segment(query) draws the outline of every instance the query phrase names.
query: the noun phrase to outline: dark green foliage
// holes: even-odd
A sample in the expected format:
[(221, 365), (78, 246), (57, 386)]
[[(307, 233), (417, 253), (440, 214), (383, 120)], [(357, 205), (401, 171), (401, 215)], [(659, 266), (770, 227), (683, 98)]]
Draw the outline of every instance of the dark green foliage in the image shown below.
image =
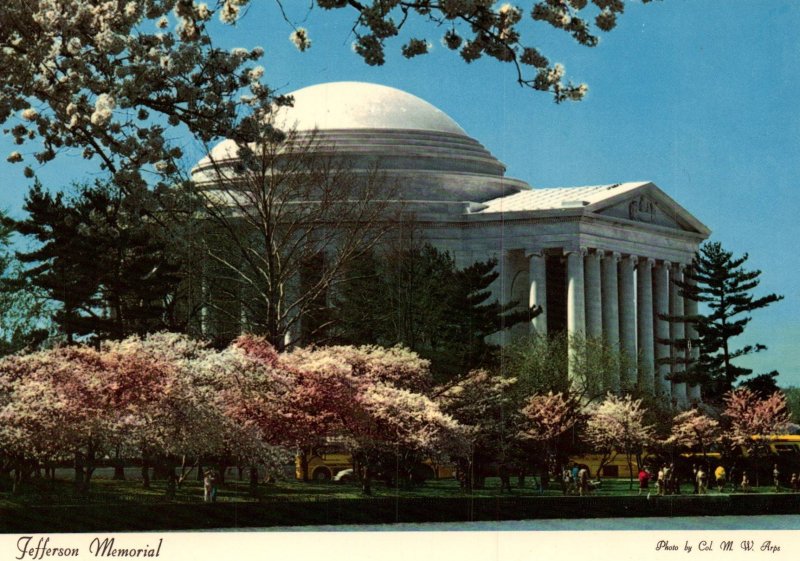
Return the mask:
[(116, 338), (176, 327), (171, 320), (172, 297), (179, 282), (178, 267), (167, 246), (165, 232), (133, 196), (124, 196), (118, 189), (101, 184), (79, 187), (74, 197), (68, 198), (62, 193), (50, 194), (38, 183), (29, 191), (24, 208), (28, 213), (28, 218), (13, 224), (17, 232), (36, 241), (39, 246), (34, 250), (17, 254), (19, 260), (28, 266), (19, 276), (16, 284), (40, 290), (55, 304), (54, 320), (69, 343), (81, 337)]
[(545, 394), (549, 392), (558, 393), (568, 393), (571, 387), (567, 378), (569, 338), (566, 333), (561, 333), (550, 336), (536, 334), (516, 341), (503, 350), (503, 369), (508, 375), (517, 378), (518, 382), (515, 387), (516, 392), (520, 394), (520, 401), (525, 398), (536, 393)]
[(10, 248), (12, 229), (11, 223), (4, 214), (0, 211), (0, 357), (27, 348), (37, 347), (48, 335), (47, 323), (44, 319), (45, 303), (34, 290), (29, 290), (29, 287), (19, 285), (15, 280), (21, 266), (14, 257)]
[[(612, 348), (602, 340), (562, 332), (548, 335), (535, 334), (518, 339), (503, 350), (503, 371), (517, 379), (516, 391), (524, 397), (537, 393), (544, 394), (549, 392), (570, 394), (577, 399), (590, 401), (602, 399), (619, 378), (621, 371), (631, 370), (635, 363), (635, 358), (629, 357), (619, 350)], [(568, 360), (572, 360), (573, 376), (572, 381), (568, 377)], [(568, 359), (571, 350), (572, 358)]]
[(791, 417), (791, 423), (800, 424), (800, 388), (792, 386), (792, 387), (783, 388), (782, 391), (786, 397), (787, 402)]
[(752, 370), (734, 364), (735, 360), (743, 356), (766, 350), (766, 346), (759, 344), (746, 345), (740, 348), (733, 348), (731, 340), (742, 334), (751, 319), (750, 313), (784, 299), (781, 295), (771, 294), (757, 298), (751, 293), (758, 287), (761, 271), (742, 268), (748, 257), (747, 253), (736, 259), (731, 252), (724, 250), (719, 242), (709, 242), (704, 244), (696, 254), (692, 269), (686, 272), (684, 282), (677, 283), (683, 296), (706, 305), (709, 313), (686, 319), (695, 323), (700, 338), (689, 344), (700, 344), (700, 359), (688, 367), (685, 381), (702, 384), (705, 399), (714, 401), (732, 388), (736, 380), (751, 374)]
[(772, 371), (768, 373), (758, 375), (743, 381), (739, 385), (739, 387), (744, 387), (749, 389), (755, 393), (760, 399), (766, 399), (773, 395), (776, 391), (781, 391), (776, 382), (776, 378), (780, 374), (776, 371)]
[(366, 255), (352, 264), (335, 300), (336, 340), (349, 344), (379, 344), (389, 346), (401, 344), (431, 360), (434, 374), (441, 379), (448, 379), (480, 366), (488, 366), (496, 362), (497, 346), (487, 342), (485, 337), (530, 319), (528, 310), (516, 311), (517, 302), (502, 303), (492, 299), (489, 287), (498, 276), (495, 260), (475, 263), (463, 269), (458, 269), (451, 256), (427, 245), (388, 253), (380, 256), (374, 254)]

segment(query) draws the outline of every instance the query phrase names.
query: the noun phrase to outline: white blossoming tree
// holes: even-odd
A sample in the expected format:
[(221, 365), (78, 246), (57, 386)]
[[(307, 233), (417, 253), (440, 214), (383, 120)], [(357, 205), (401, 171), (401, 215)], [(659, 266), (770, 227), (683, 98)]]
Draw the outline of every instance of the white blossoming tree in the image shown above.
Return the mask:
[[(247, 139), (253, 122), (271, 109), (271, 92), (261, 84), (251, 62), (261, 57), (261, 49), (224, 51), (213, 45), (209, 32), (215, 14), (225, 24), (234, 24), (247, 0), (221, 0), (211, 5), (190, 0), (10, 0), (0, 5), (0, 68), (4, 68), (0, 92), (0, 122), (18, 145), (33, 146), (9, 154), (8, 161), (26, 163), (25, 174), (33, 177), (35, 165), (53, 160), (59, 151), (78, 151), (86, 158), (95, 159), (113, 176), (115, 182), (131, 191), (160, 179), (159, 172), (171, 172), (182, 155), (182, 149), (169, 141), (179, 128), (204, 141), (224, 138)], [(246, 103), (240, 96), (249, 89)]]
[(442, 386), (435, 388), (433, 393), (442, 410), (469, 428), (470, 444), (469, 454), (457, 458), (462, 484), (469, 489), (483, 488), (490, 463), (498, 460), (507, 461), (513, 444), (513, 435), (509, 426), (512, 408), (512, 395), (510, 390), (516, 383), (517, 379), (502, 376), (481, 369), (472, 371)]
[(653, 427), (645, 423), (646, 410), (642, 406), (642, 401), (633, 399), (630, 395), (619, 397), (609, 393), (605, 400), (591, 412), (587, 421), (585, 436), (595, 449), (603, 453), (603, 460), (600, 464), (598, 471), (619, 452), (625, 454), (631, 477), (629, 485), (633, 486), (633, 458), (636, 457), (637, 465), (641, 466), (641, 456), (645, 447), (653, 441), (654, 433)]
[(756, 485), (760, 484), (760, 477), (767, 472), (765, 458), (770, 455), (770, 440), (772, 436), (783, 433), (790, 421), (790, 413), (785, 395), (777, 391), (765, 399), (746, 387), (740, 387), (724, 395), (725, 408), (723, 415), (726, 427), (724, 434), (727, 446), (737, 455), (744, 451), (755, 460)]
[[(121, 451), (122, 459), (139, 458), (143, 466), (143, 484), (149, 486), (149, 469), (156, 466), (166, 475), (170, 494), (189, 472), (186, 466), (203, 458), (248, 465), (263, 465), (274, 471), (291, 457), (280, 445), (292, 437), (279, 423), (291, 409), (285, 406), (290, 378), (249, 358), (236, 345), (218, 352), (178, 334), (156, 334), (145, 338), (131, 337), (122, 341), (104, 343), (99, 349), (76, 346), (7, 357), (0, 362), (0, 463), (5, 471), (14, 471), (16, 485), (24, 480), (35, 468), (52, 466), (54, 462), (74, 458), (77, 488), (87, 490), (98, 459)], [(183, 468), (179, 478), (174, 471), (178, 465)]]
[(524, 440), (543, 443), (547, 453), (553, 457), (557, 456), (557, 442), (559, 437), (571, 429), (581, 419), (582, 415), (578, 402), (563, 394), (550, 391), (546, 394), (534, 394), (527, 399), (521, 411), (521, 424), (519, 436)]

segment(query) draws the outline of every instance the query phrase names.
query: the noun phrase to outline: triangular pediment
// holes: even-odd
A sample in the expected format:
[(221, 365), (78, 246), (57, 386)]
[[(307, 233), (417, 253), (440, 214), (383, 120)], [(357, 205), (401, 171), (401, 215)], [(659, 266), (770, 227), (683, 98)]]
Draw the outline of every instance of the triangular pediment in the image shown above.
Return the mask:
[(596, 215), (667, 228), (707, 235), (710, 233), (709, 229), (671, 198), (652, 183), (645, 183), (635, 188), (594, 202), (586, 209)]
[(679, 222), (669, 213), (669, 209), (664, 209), (651, 197), (644, 195), (639, 196), (620, 202), (597, 213), (601, 215), (615, 217), (667, 227), (681, 229)]

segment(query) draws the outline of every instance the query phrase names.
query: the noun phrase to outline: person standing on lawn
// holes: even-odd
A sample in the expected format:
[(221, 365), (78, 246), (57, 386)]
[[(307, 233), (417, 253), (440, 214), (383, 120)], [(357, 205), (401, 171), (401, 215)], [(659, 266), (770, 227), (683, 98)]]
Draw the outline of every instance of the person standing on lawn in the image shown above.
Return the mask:
[(706, 493), (706, 485), (707, 483), (706, 478), (706, 474), (702, 466), (698, 468), (696, 476), (696, 481), (698, 490), (698, 494), (702, 495)]
[(743, 472), (742, 480), (741, 483), (740, 488), (743, 493), (747, 493), (750, 492), (750, 485), (748, 477), (746, 472)]
[(571, 473), (568, 467), (565, 467), (562, 472), (562, 493), (565, 495), (569, 494), (571, 486)]
[(692, 479), (694, 491), (693, 491), (696, 496), (699, 493), (698, 482), (698, 468), (696, 464), (693, 464), (692, 469)]
[(669, 469), (668, 489), (670, 494), (680, 494), (680, 486), (679, 473), (676, 471), (674, 462), (670, 462)]
[(665, 468), (662, 466), (657, 473), (657, 483), (656, 481), (657, 489), (657, 494), (662, 497), (665, 493)]
[(775, 492), (779, 492), (780, 490), (780, 474), (778, 466), (778, 464), (774, 464), (773, 473)]
[(581, 467), (578, 472), (578, 476), (579, 496), (587, 496), (589, 489), (589, 473), (587, 467)]
[(211, 502), (211, 495), (213, 484), (213, 474), (210, 469), (205, 472), (203, 481), (204, 485), (204, 502)]
[(672, 466), (664, 465), (663, 469), (664, 473), (664, 494), (667, 495), (672, 493), (672, 485), (673, 473), (671, 467)]
[(208, 470), (205, 475), (204, 480), (204, 502), (216, 502), (217, 492), (217, 479), (216, 474), (214, 470)]
[(640, 497), (646, 491), (649, 497), (649, 488), (650, 474), (646, 468), (642, 468), (638, 474), (639, 486), (639, 493)]

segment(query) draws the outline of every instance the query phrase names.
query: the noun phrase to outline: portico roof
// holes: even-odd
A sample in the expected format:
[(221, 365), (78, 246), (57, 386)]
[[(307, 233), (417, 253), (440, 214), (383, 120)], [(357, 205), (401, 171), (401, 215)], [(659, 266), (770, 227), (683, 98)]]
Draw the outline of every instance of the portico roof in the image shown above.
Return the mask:
[[(647, 220), (644, 212), (660, 217), (687, 229), (708, 236), (711, 230), (654, 184), (646, 181), (621, 183), (590, 186), (551, 188), (536, 188), (493, 199), (472, 207), (471, 213), (480, 215), (505, 214), (519, 215), (545, 213), (549, 215), (556, 213), (589, 215), (641, 222), (660, 222), (660, 220)], [(640, 210), (635, 206), (644, 204), (644, 209)]]
[(530, 211), (537, 210), (551, 210), (586, 206), (602, 201), (619, 194), (626, 193), (648, 184), (648, 182), (630, 182), (617, 184), (575, 187), (539, 188), (519, 192), (511, 195), (498, 198), (484, 202), (485, 208), (480, 212), (485, 213)]

